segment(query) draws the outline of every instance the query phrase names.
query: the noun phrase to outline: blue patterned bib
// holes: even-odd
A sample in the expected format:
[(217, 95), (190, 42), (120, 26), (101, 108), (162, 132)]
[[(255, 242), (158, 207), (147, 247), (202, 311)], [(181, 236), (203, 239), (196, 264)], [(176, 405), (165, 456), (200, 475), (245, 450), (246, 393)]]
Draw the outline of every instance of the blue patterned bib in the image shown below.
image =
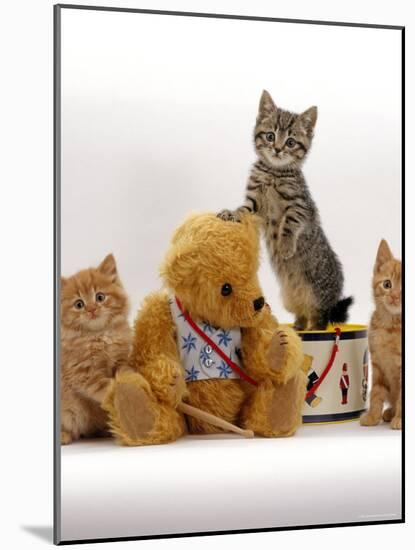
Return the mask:
[[(211, 379), (239, 379), (240, 377), (215, 351), (189, 324), (180, 310), (175, 299), (171, 298), (169, 302), (172, 316), (176, 326), (177, 340), (181, 362), (187, 382)], [(206, 322), (195, 323), (237, 366), (241, 369), (241, 329), (237, 328), (226, 330), (214, 327)]]

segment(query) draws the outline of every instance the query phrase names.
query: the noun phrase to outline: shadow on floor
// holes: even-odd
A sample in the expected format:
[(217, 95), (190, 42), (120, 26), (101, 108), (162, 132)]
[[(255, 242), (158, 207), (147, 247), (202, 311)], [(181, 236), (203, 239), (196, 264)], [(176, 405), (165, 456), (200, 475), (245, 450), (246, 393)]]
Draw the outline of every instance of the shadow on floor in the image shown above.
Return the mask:
[(52, 526), (27, 526), (25, 525), (20, 527), (25, 531), (49, 543), (53, 543), (53, 530)]

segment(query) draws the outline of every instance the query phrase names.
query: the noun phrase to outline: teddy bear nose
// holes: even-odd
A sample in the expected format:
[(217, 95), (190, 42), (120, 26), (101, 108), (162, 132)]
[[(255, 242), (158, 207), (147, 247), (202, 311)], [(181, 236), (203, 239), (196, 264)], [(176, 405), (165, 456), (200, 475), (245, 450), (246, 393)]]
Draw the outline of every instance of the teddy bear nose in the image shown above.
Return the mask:
[(255, 311), (259, 311), (260, 310), (264, 307), (265, 303), (264, 297), (261, 296), (253, 301)]

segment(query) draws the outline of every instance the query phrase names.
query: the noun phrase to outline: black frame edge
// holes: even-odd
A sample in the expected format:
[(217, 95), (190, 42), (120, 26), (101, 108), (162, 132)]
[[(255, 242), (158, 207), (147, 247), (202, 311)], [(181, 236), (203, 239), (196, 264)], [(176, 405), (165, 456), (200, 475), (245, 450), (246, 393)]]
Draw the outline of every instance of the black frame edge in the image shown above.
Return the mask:
[(53, 56), (53, 158), (53, 202), (54, 206), (53, 221), (54, 225), (53, 246), (53, 267), (54, 279), (53, 283), (54, 295), (54, 320), (53, 324), (54, 344), (53, 356), (54, 360), (53, 377), (54, 381), (53, 392), (54, 396), (53, 405), (53, 430), (54, 434), (53, 451), (53, 474), (54, 478), (53, 495), (53, 541), (56, 545), (61, 543), (61, 497), (60, 424), (60, 327), (59, 297), (60, 293), (60, 245), (61, 233), (60, 222), (61, 202), (60, 191), (61, 161), (61, 9), (60, 5), (53, 5), (53, 43), (54, 47)]
[(62, 8), (101, 11), (109, 11), (158, 15), (183, 16), (221, 19), (278, 22), (287, 23), (308, 24), (330, 26), (342, 26), (380, 29), (403, 30), (405, 26), (397, 25), (373, 24), (366, 23), (344, 22), (340, 22), (316, 20), (295, 19), (283, 18), (277, 18), (262, 16), (233, 15), (218, 13), (192, 12), (187, 12), (167, 10), (157, 10), (121, 7), (103, 6), (81, 5), (73, 4), (56, 4)]
[(351, 522), (327, 524), (310, 525), (300, 526), (292, 526), (272, 528), (244, 529), (237, 530), (215, 531), (188, 533), (169, 534), (123, 537), (119, 537), (96, 539), (65, 540), (60, 542), (59, 545), (85, 544), (111, 542), (149, 540), (207, 536), (216, 536), (255, 533), (261, 533), (287, 531), (295, 531), (334, 528), (367, 526), (373, 525), (401, 524), (405, 522), (401, 519), (395, 520), (385, 520), (361, 522)]

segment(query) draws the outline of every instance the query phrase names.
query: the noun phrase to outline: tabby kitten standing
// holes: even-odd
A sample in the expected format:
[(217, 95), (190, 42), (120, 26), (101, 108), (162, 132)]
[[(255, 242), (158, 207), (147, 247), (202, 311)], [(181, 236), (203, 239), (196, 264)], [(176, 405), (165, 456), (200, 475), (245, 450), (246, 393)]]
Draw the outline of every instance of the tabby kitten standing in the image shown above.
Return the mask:
[(105, 433), (107, 426), (107, 416), (100, 406), (109, 384), (117, 370), (126, 366), (131, 344), (131, 333), (127, 318), (128, 308), (128, 300), (118, 275), (114, 257), (110, 253), (96, 269), (92, 268), (83, 270), (72, 276), (61, 280), (61, 443), (66, 444), (81, 437)]
[(317, 208), (310, 194), (301, 169), (302, 164), (311, 145), (318, 108), (312, 107), (299, 115), (278, 108), (267, 91), (262, 92), (254, 133), (254, 141), (258, 160), (253, 165), (247, 187), (245, 203), (235, 211), (224, 210), (218, 214), (222, 219), (238, 221), (244, 211), (256, 213), (263, 219), (267, 246), (273, 268), (281, 283), (284, 306), (296, 316), (295, 325), (296, 330), (315, 329), (325, 329), (328, 322), (344, 322), (347, 318), (347, 310), (353, 298), (340, 299), (343, 287), (342, 267), (331, 247), (322, 229)]
[[(369, 345), (372, 367), (372, 388), (370, 398), (370, 406), (368, 412), (361, 417), (360, 422), (362, 426), (372, 426), (378, 424), (383, 416), (384, 421), (391, 422), (391, 429), (401, 429), (401, 419), (402, 415), (401, 406), (401, 262), (394, 258), (386, 241), (382, 240), (379, 247), (375, 264), (372, 285), (376, 308), (372, 316), (369, 331)], [(390, 406), (383, 411), (383, 406), (387, 402)]]

